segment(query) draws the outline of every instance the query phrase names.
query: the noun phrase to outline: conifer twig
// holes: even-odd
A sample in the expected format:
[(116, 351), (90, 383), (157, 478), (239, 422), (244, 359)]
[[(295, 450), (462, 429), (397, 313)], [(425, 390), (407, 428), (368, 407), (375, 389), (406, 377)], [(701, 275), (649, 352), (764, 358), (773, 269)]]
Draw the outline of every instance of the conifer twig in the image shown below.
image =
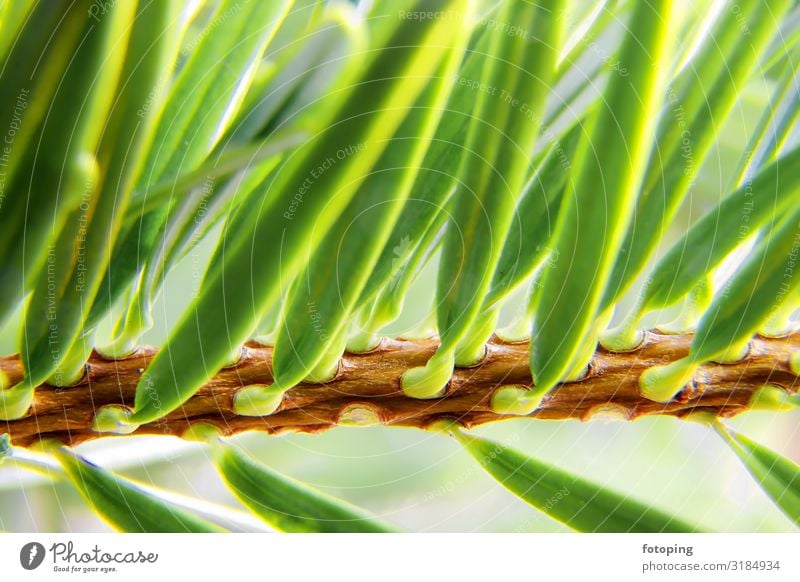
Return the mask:
[[(497, 414), (491, 410), (491, 396), (497, 388), (512, 385), (530, 386), (527, 343), (505, 344), (493, 337), (483, 361), (476, 367), (456, 370), (443, 397), (427, 401), (405, 397), (399, 384), (403, 371), (424, 364), (437, 348), (436, 338), (421, 340), (384, 340), (376, 350), (366, 354), (345, 354), (335, 380), (325, 384), (302, 384), (288, 392), (279, 411), (267, 417), (236, 416), (232, 410), (232, 399), (239, 387), (271, 383), (271, 348), (249, 342), (239, 363), (220, 372), (179, 409), (155, 422), (141, 426), (135, 434), (181, 435), (193, 422), (212, 423), (228, 434), (257, 429), (270, 433), (289, 431), (314, 433), (339, 425), (381, 424), (422, 428), (443, 417), (455, 419), (467, 427), (514, 417)], [(676, 360), (687, 354), (692, 335), (666, 335), (651, 330), (637, 351), (613, 354), (600, 348), (593, 359), (589, 373), (583, 380), (557, 386), (530, 418), (549, 420), (614, 418), (628, 421), (650, 415), (682, 416), (701, 410), (722, 418), (739, 414), (755, 406), (754, 397), (768, 384), (793, 393), (800, 383), (790, 367), (790, 355), (800, 347), (800, 332), (783, 338), (753, 338), (747, 358), (732, 364), (704, 364), (697, 373), (693, 384), (687, 387), (671, 402), (664, 404), (647, 400), (639, 394), (638, 378), (647, 368)], [(7, 432), (14, 444), (28, 445), (42, 438), (55, 438), (71, 445), (103, 436), (91, 429), (94, 412), (104, 405), (133, 405), (135, 386), (158, 350), (144, 345), (129, 359), (107, 360), (94, 353), (89, 361), (84, 379), (70, 388), (38, 387), (30, 413), (22, 419), (0, 423), (0, 434)], [(18, 356), (0, 358), (0, 369), (14, 383), (23, 374)]]

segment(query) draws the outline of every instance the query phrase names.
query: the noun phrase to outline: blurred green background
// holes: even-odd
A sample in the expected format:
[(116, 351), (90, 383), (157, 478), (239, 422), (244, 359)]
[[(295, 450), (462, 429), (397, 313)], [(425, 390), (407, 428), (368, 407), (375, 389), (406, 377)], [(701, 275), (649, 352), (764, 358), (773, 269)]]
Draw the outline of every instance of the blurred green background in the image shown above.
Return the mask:
[[(274, 468), (355, 503), (412, 531), (475, 532), (556, 532), (568, 529), (532, 509), (485, 474), (455, 443), (442, 435), (407, 429), (374, 427), (370, 428), (339, 428), (320, 435), (288, 435), (272, 437), (253, 432), (236, 438), (250, 453)], [(793, 532), (793, 524), (769, 500), (722, 441), (705, 427), (668, 418), (650, 418), (628, 423), (599, 421), (589, 423), (516, 420), (483, 427), (477, 433), (506, 443), (526, 453), (625, 492), (713, 530), (739, 532)], [(79, 446), (80, 452), (101, 465), (147, 483), (223, 505), (242, 508), (219, 480), (203, 447), (171, 437), (138, 437), (122, 439), (107, 438)], [(92, 514), (71, 487), (5, 466), (0, 469), (0, 529), (7, 531), (110, 531), (109, 527)], [(772, 87), (766, 80), (752, 83), (723, 130), (721, 142), (705, 164), (695, 190), (673, 226), (675, 236), (727, 192), (743, 148)], [(145, 340), (159, 346), (200, 283), (204, 261), (213, 245), (209, 238), (171, 274), (155, 310), (156, 325)], [(733, 427), (794, 460), (800, 461), (800, 412), (787, 413), (752, 413), (730, 421)], [(399, 333), (420, 323), (429, 309), (435, 280), (433, 263), (423, 273), (408, 299), (402, 320), (389, 333)], [(0, 331), (0, 354), (17, 352), (18, 317)], [(525, 294), (519, 293), (505, 308), (506, 319), (517, 309)], [(245, 530), (259, 528), (254, 520), (241, 526)]]

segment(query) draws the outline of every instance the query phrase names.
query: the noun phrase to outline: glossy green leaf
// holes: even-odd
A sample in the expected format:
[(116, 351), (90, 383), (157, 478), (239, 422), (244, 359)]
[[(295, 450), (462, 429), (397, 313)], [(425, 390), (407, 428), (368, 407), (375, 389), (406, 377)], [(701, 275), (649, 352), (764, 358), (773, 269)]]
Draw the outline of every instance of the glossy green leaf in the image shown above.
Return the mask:
[[(372, 34), (386, 37), (383, 50), (372, 53), (367, 63), (358, 62), (358, 79), (342, 76), (340, 90), (330, 99), (346, 100), (339, 109), (333, 107), (320, 111), (320, 115), (335, 114), (325, 130), (305, 144), (277, 171), (268, 196), (251, 212), (246, 226), (221, 243), (227, 247), (224, 263), (212, 266), (205, 279), (203, 292), (186, 312), (161, 353), (152, 362), (137, 389), (134, 422), (144, 422), (158, 418), (178, 406), (190, 396), (237, 351), (279, 296), (282, 281), (291, 280), (363, 182), (424, 86), (427, 78), (437, 65), (429, 44), (454, 23), (449, 19), (418, 21), (407, 19), (386, 18), (380, 21), (383, 29)], [(407, 0), (395, 0), (387, 10), (396, 15), (400, 9), (415, 6)], [(453, 8), (453, 0), (441, 3), (442, 8)], [(205, 367), (181, 364), (202, 361)]]
[[(311, 106), (325, 95), (333, 85), (350, 48), (347, 29), (336, 14), (329, 14), (309, 36), (308, 40), (292, 50), (289, 62), (269, 76), (267, 82), (251, 84), (245, 100), (250, 102), (239, 111), (223, 139), (201, 166), (176, 178), (161, 181), (139, 194), (147, 197), (141, 212), (147, 212), (164, 203), (166, 198), (173, 196), (180, 197), (192, 188), (201, 186), (210, 175), (216, 180), (249, 164), (255, 164), (259, 159), (273, 155), (283, 148), (273, 148), (269, 145), (287, 140), (293, 145), (298, 137), (318, 132), (321, 128)], [(306, 14), (310, 8), (294, 7), (285, 18), (290, 20), (296, 12)], [(284, 20), (274, 34), (280, 36), (287, 25)], [(275, 41), (268, 46), (271, 53)]]
[[(34, 11), (36, 4), (35, 0), (17, 0), (15, 1), (7, 0), (0, 4), (0, 61), (5, 62), (11, 48), (18, 40), (19, 35), (21, 31)], [(39, 26), (42, 31), (48, 28)]]
[(189, 55), (186, 64), (181, 68), (160, 109), (160, 119), (136, 187), (138, 194), (132, 202), (132, 208), (139, 210), (138, 220), (127, 228), (117, 244), (112, 257), (112, 271), (107, 272), (103, 287), (109, 290), (109, 301), (104, 300), (94, 307), (94, 321), (102, 316), (110, 303), (117, 299), (136, 277), (149, 277), (146, 281), (134, 285), (135, 297), (131, 302), (120, 343), (131, 337), (135, 338), (150, 325), (149, 314), (155, 278), (160, 272), (167, 220), (175, 203), (174, 198), (151, 212), (143, 212), (149, 193), (148, 187), (170, 181), (197, 169), (214, 149), (241, 100), (241, 95), (252, 80), (253, 64), (261, 59), (293, 0), (242, 3), (238, 0), (225, 0), (217, 6), (206, 28), (214, 34), (202, 34), (196, 43), (183, 49)]
[(394, 276), (399, 265), (404, 264), (419, 247), (420, 242), (436, 223), (440, 223), (445, 203), (449, 199), (460, 174), (459, 170), (464, 151), (463, 144), (472, 121), (472, 111), (481, 72), (490, 57), (487, 53), (490, 36), (480, 27), (475, 33), (477, 39), (453, 79), (453, 87), (447, 104), (426, 154), (425, 162), (419, 170), (412, 190), (413, 195), (407, 200), (364, 288), (359, 303), (363, 305), (381, 294)]
[[(181, 204), (174, 214), (173, 222), (166, 234), (165, 247), (167, 255), (159, 273), (154, 279), (160, 285), (170, 270), (206, 237), (213, 228), (225, 220), (228, 215), (246, 211), (246, 205), (264, 191), (272, 173), (281, 161), (280, 155), (275, 155), (246, 168), (225, 180), (206, 179), (201, 187), (191, 193), (192, 200)], [(298, 134), (284, 136), (276, 136), (266, 139), (266, 147), (281, 151), (295, 145), (295, 140), (301, 138)], [(215, 254), (209, 263), (220, 258)], [(263, 152), (259, 152), (257, 157), (261, 157)]]
[(83, 39), (57, 93), (52, 111), (44, 125), (41, 137), (45, 145), (31, 168), (31, 183), (27, 203), (36, 212), (25, 211), (25, 217), (19, 225), (25, 229), (24, 242), (17, 255), (22, 271), (30, 270), (26, 277), (36, 291), (22, 324), (20, 350), (25, 372), (24, 384), (32, 388), (44, 381), (72, 353), (72, 343), (79, 332), (82, 306), (70, 301), (58, 301), (68, 290), (74, 262), (83, 249), (81, 234), (97, 201), (100, 169), (96, 159), (98, 143), (105, 128), (104, 116), (109, 113), (126, 54), (131, 24), (135, 15), (135, 3), (112, 9), (96, 24), (87, 12)]
[(800, 466), (791, 460), (716, 422), (715, 429), (726, 442), (771, 499), (794, 523), (800, 526)]
[[(39, 132), (41, 121), (45, 115), (83, 31), (84, 19), (79, 10), (71, 10), (67, 0), (46, 3), (38, 2), (20, 24), (15, 34), (2, 33), (0, 43), (9, 43), (0, 68), (0, 98), (6, 106), (0, 109), (0, 127), (9, 128), (3, 144), (2, 206), (0, 204), (0, 217), (10, 220), (11, 213), (24, 199), (25, 195), (20, 186), (13, 182), (17, 172), (24, 165), (30, 165), (31, 161), (25, 153)], [(0, 248), (7, 253), (16, 229), (5, 229), (0, 235)], [(20, 2), (4, 2), (5, 11), (25, 10), (25, 5), (34, 3), (24, 1)]]
[(396, 320), (399, 316), (410, 288), (422, 270), (440, 249), (448, 216), (445, 212), (437, 212), (433, 217), (433, 221), (419, 237), (417, 241), (412, 242), (410, 238), (401, 238), (399, 244), (394, 249), (394, 255), (391, 259), (391, 270), (387, 272), (390, 276), (371, 301), (364, 301), (364, 294), (359, 302), (363, 309), (357, 325), (355, 342), (365, 341), (369, 344), (374, 342), (383, 328)]
[(234, 445), (220, 441), (212, 444), (215, 463), (220, 474), (237, 498), (263, 520), (277, 529), (287, 532), (331, 532), (376, 533), (397, 531), (395, 527), (367, 514), (362, 510), (344, 501), (335, 498), (286, 476), (280, 474), (255, 461)]
[[(291, 388), (302, 380), (320, 361), (331, 344), (330, 339), (341, 332), (349, 319), (363, 288), (404, 204), (411, 192), (418, 168), (422, 162), (452, 86), (451, 79), (462, 59), (468, 38), (469, 27), (463, 23), (437, 36), (440, 46), (453, 45), (424, 92), (398, 130), (370, 174), (314, 253), (289, 294), (275, 341), (273, 356), (273, 372), (275, 384), (283, 389)], [(468, 22), (472, 15), (464, 13), (464, 20)], [(334, 360), (342, 354), (333, 353)]]
[[(268, 189), (274, 177), (275, 171), (280, 168), (281, 158), (267, 160), (260, 165), (239, 174), (223, 186), (230, 191), (230, 204), (222, 204), (222, 211), (224, 215), (225, 222), (220, 240), (226, 240), (247, 225), (249, 210), (252, 204), (256, 204)], [(217, 244), (208, 264), (213, 265), (224, 259), (228, 247), (224, 244)]]
[(298, 131), (288, 131), (275, 134), (265, 139), (237, 147), (223, 150), (219, 155), (212, 156), (197, 169), (167, 181), (161, 181), (149, 189), (147, 199), (140, 209), (146, 213), (171, 202), (171, 197), (187, 197), (191, 191), (202, 187), (208, 180), (215, 181), (222, 180), (234, 173), (251, 167), (266, 159), (271, 158), (292, 149), (308, 138), (305, 133)]
[(558, 22), (554, 17), (562, 8), (558, 1), (535, 7), (526, 3), (508, 3), (498, 17), (530, 31), (531, 41), (511, 39), (503, 32), (493, 35), (489, 48), (493, 57), (480, 80), (488, 88), (478, 95), (475, 114), (480, 122), (472, 124), (468, 141), (468, 153), (462, 161), (464, 172), (463, 184), (453, 198), (452, 216), (445, 239), (437, 293), (438, 298), (437, 317), (443, 349), (457, 342), (477, 314), (496, 267), (507, 231), (529, 167), (529, 155), (540, 127), (539, 115), (555, 68), (557, 48), (561, 42)]
[(333, 4), (327, 0), (294, 0), (292, 6), (278, 30), (264, 58), (269, 62), (279, 63), (291, 58), (298, 48), (298, 39), (305, 39), (309, 35), (313, 35), (313, 31), (318, 29), (320, 22), (325, 19), (326, 4)]
[(141, 178), (151, 184), (180, 175), (196, 168), (212, 150), (232, 104), (236, 103), (237, 96), (251, 79), (251, 64), (262, 57), (269, 43), (292, 4), (292, 0), (278, 0), (274, 2), (256, 2), (239, 5), (237, 0), (223, 0), (212, 15), (207, 28), (214, 33), (202, 35), (199, 43), (192, 51), (188, 62), (180, 72), (164, 103), (160, 123)]
[(795, 285), (793, 289), (784, 294), (781, 302), (773, 311), (768, 320), (763, 323), (758, 332), (761, 336), (772, 338), (781, 338), (790, 335), (796, 331), (797, 326), (794, 320), (794, 313), (800, 309), (800, 286)]
[(763, 4), (760, 0), (737, 1), (726, 2), (715, 27), (706, 37), (697, 57), (691, 60), (668, 90), (667, 100), (657, 133), (658, 148), (652, 152), (643, 186), (643, 191), (636, 208), (636, 220), (631, 223), (622, 246), (604, 296), (601, 311), (611, 306), (630, 286), (662, 241), (666, 229), (676, 214), (683, 200), (693, 189), (702, 163), (718, 138), (720, 129), (740, 96), (742, 88), (758, 62), (758, 57), (766, 48), (774, 33), (775, 23), (789, 6), (788, 0), (774, 2), (768, 15), (763, 12)]
[[(237, 154), (226, 149), (230, 139), (219, 147), (215, 155), (212, 151), (225, 133), (245, 90), (253, 80), (253, 64), (261, 58), (289, 15), (294, 15), (289, 26), (297, 25), (301, 15), (306, 15), (301, 26), (306, 27), (309, 6), (302, 6), (292, 12), (293, 0), (251, 3), (243, 10), (239, 0), (232, 0), (218, 5), (206, 28), (214, 33), (201, 35), (196, 47), (192, 47), (190, 59), (180, 72), (164, 106), (159, 132), (151, 149), (135, 203), (141, 206), (137, 221), (129, 227), (114, 252), (116, 267), (108, 272), (104, 286), (109, 289), (108, 298), (94, 305), (91, 321), (97, 321), (134, 281), (132, 298), (119, 326), (121, 330), (114, 342), (115, 347), (135, 344), (140, 334), (151, 326), (151, 303), (157, 294), (165, 272), (176, 259), (181, 249), (172, 252), (166, 241), (172, 240), (168, 231), (175, 226), (174, 214), (182, 215), (181, 210), (172, 208), (184, 192), (183, 186), (169, 187), (183, 176), (190, 183), (200, 175), (202, 161), (211, 156), (212, 165), (220, 162), (220, 156), (231, 155), (235, 161)], [(271, 148), (258, 141), (251, 144), (245, 139), (236, 139), (233, 146), (247, 159), (248, 147), (263, 153)], [(161, 200), (160, 193), (167, 193), (169, 201)], [(155, 184), (156, 192), (152, 193), (147, 187)], [(330, 49), (336, 52), (336, 43), (332, 42)], [(136, 276), (145, 279), (135, 283)], [(155, 201), (148, 201), (153, 193)]]
[(642, 313), (672, 305), (691, 291), (694, 285), (711, 269), (715, 267), (740, 244), (767, 224), (790, 205), (800, 191), (800, 146), (796, 146), (760, 171), (754, 177), (724, 199), (700, 219), (674, 244), (670, 250), (655, 266), (640, 297), (638, 310)]
[[(461, 68), (453, 78), (454, 86), (446, 109), (427, 154), (424, 167), (420, 168), (411, 198), (407, 202), (364, 288), (359, 304), (375, 303), (371, 323), (374, 334), (396, 318), (405, 293), (416, 275), (432, 254), (431, 242), (437, 240), (442, 226), (448, 219), (449, 202), (462, 176), (461, 162), (465, 152), (464, 146), (470, 126), (479, 121), (472, 113), (476, 97), (488, 88), (481, 84), (481, 72), (492, 58), (489, 49), (490, 34), (486, 33), (488, 26), (481, 26), (474, 35), (473, 45)], [(554, 143), (567, 140), (551, 126), (558, 115), (568, 109), (577, 114), (581, 111), (577, 101), (581, 90), (559, 101), (558, 108), (543, 115), (543, 130)], [(481, 19), (497, 18), (498, 3), (489, 15)], [(587, 48), (579, 43), (574, 48)], [(587, 77), (586, 84), (590, 82), (593, 77)]]
[(522, 283), (549, 254), (547, 244), (552, 235), (552, 229), (559, 212), (563, 193), (576, 148), (584, 128), (582, 122), (577, 122), (562, 138), (558, 138), (526, 187), (516, 210), (485, 302), (487, 306), (493, 306)]
[(70, 480), (93, 510), (116, 529), (125, 532), (154, 533), (158, 532), (185, 533), (221, 532), (225, 530), (185, 510), (170, 504), (144, 491), (135, 483), (117, 476), (95, 465), (64, 448), (59, 448), (54, 453)]
[[(281, 62), (273, 64), (274, 70), (267, 81), (259, 86), (253, 86), (247, 98), (249, 102), (242, 108), (236, 121), (232, 124), (228, 135), (221, 143), (240, 144), (291, 127), (314, 134), (323, 129), (320, 118), (314, 112), (324, 104), (329, 91), (336, 86), (336, 79), (347, 63), (351, 45), (347, 23), (342, 22), (342, 14), (336, 11), (326, 11), (321, 14), (318, 23), (299, 40), (295, 39), (290, 53), (281, 57)], [(278, 35), (287, 27), (285, 23), (279, 30)]]
[(787, 66), (791, 67), (796, 58), (792, 54), (800, 44), (800, 28), (797, 27), (797, 7), (795, 6), (794, 10), (786, 15), (777, 34), (773, 40), (772, 45), (763, 58), (759, 68), (765, 75), (769, 76), (775, 72)]
[[(583, 129), (582, 121), (578, 121), (561, 139), (557, 137), (551, 149), (525, 188), (515, 211), (481, 313), (465, 338), (460, 341), (456, 350), (456, 362), (472, 362), (484, 352), (486, 343), (497, 329), (502, 300), (533, 275), (548, 259), (553, 261), (549, 246), (556, 217), (560, 208), (570, 167)], [(537, 283), (541, 276), (540, 272), (536, 277)]]
[(77, 337), (81, 332), (82, 304), (72, 299), (77, 295), (71, 275), (78, 273), (74, 259), (76, 248), (75, 242), (80, 233), (81, 224), (95, 202), (98, 175), (96, 171), (86, 176), (87, 186), (85, 208), (72, 213), (50, 251), (47, 268), (34, 282), (33, 291), (25, 309), (21, 337), (21, 356), (26, 368), (23, 382), (32, 388), (46, 380), (56, 386), (69, 386), (81, 379), (85, 362), (91, 350), (91, 346), (85, 346), (74, 358)]
[(774, 218), (776, 226), (768, 229), (761, 234), (752, 252), (717, 295), (700, 320), (687, 356), (668, 365), (650, 368), (640, 377), (640, 385), (643, 395), (656, 401), (668, 401), (690, 382), (699, 365), (710, 360), (725, 362), (738, 361), (747, 355), (751, 338), (783, 305), (785, 301), (791, 301), (800, 286), (800, 269), (796, 268), (800, 247), (800, 213), (796, 209), (780, 219)]
[[(468, 36), (468, 28), (465, 23), (460, 29), (454, 29), (450, 38), (439, 36), (441, 45), (454, 45), (423, 94), (411, 110), (369, 176), (314, 253), (305, 269), (301, 272), (284, 309), (273, 352), (273, 372), (276, 385), (287, 390), (302, 380), (322, 359), (334, 336), (342, 333), (342, 328), (348, 322), (361, 292), (408, 196), (415, 179), (415, 171), (422, 161), (448, 95), (452, 76), (462, 57)], [(337, 359), (342, 353), (334, 353), (332, 358)]]
[[(352, 67), (352, 58), (361, 42), (360, 35), (362, 31), (353, 27), (350, 12), (332, 10), (321, 15), (318, 27), (314, 28), (305, 44), (291, 53), (291, 59), (269, 84), (262, 88), (266, 92), (235, 125), (230, 137), (222, 145), (220, 156), (230, 156), (229, 145), (255, 139), (268, 144), (282, 140), (281, 136), (287, 132), (302, 131), (309, 135), (316, 135), (324, 126), (318, 108), (308, 105), (319, 100), (330, 106), (330, 95), (339, 91), (338, 74), (348, 74), (348, 68)], [(280, 159), (271, 159), (243, 171), (220, 185), (215, 183), (201, 192), (202, 199), (195, 207), (191, 217), (180, 227), (180, 215), (174, 220), (173, 227), (178, 227), (178, 232), (170, 233), (174, 237), (165, 266), (165, 270), (196, 243), (215, 222), (224, 218), (225, 222), (220, 240), (208, 264), (214, 265), (221, 261), (228, 250), (228, 241), (247, 226), (250, 215), (248, 208), (261, 205), (261, 199), (275, 178), (274, 171), (279, 168)], [(244, 151), (248, 147), (260, 152), (260, 146), (235, 146), (234, 150)], [(296, 8), (293, 12), (308, 13), (310, 6)], [(283, 92), (287, 85), (291, 88), (289, 96)]]
[(795, 291), (800, 285), (800, 269), (795, 268), (800, 248), (800, 213), (796, 211), (782, 218), (775, 228), (762, 234), (751, 254), (721, 290), (701, 320), (692, 343), (691, 354), (698, 360), (707, 360), (722, 354), (732, 346), (738, 346), (750, 339), (762, 323), (781, 306), (784, 300), (791, 300)]
[(666, 55), (668, 25), (672, 9), (672, 1), (638, 3), (630, 18), (638, 25), (629, 28), (617, 57), (625, 71), (612, 72), (603, 100), (588, 123), (587, 136), (579, 147), (550, 246), (552, 254), (558, 257), (544, 273), (539, 291), (535, 296), (535, 322), (531, 340), (531, 368), (535, 385), (535, 394), (541, 397), (562, 380), (586, 365), (584, 352), (595, 343), (598, 322), (604, 314), (599, 312), (603, 292), (631, 217), (642, 175), (661, 83), (659, 73)]
[[(530, 156), (542, 126), (542, 110), (557, 66), (558, 52), (562, 42), (560, 14), (561, 0), (536, 4), (508, 2), (502, 5), (497, 17), (500, 22), (512, 22), (527, 34), (511, 35), (502, 30), (491, 30), (488, 48), (492, 58), (488, 59), (478, 83), (478, 93), (466, 143), (466, 151), (459, 170), (461, 181), (450, 201), (450, 216), (444, 238), (436, 291), (436, 313), (440, 344), (439, 349), (426, 366), (409, 370), (403, 375), (402, 388), (407, 395), (419, 398), (440, 397), (456, 361), (458, 344), (468, 332), (479, 313), (499, 258), (515, 207), (531, 169)], [(465, 357), (473, 361), (473, 353)]]
[[(363, 336), (377, 337), (381, 329), (399, 317), (408, 291), (422, 269), (439, 249), (449, 214), (447, 210), (459, 176), (458, 168), (461, 152), (457, 145), (465, 139), (469, 123), (457, 124), (452, 114), (467, 117), (459, 110), (472, 102), (474, 87), (467, 83), (457, 83), (444, 117), (414, 186), (414, 196), (407, 202), (391, 236), (364, 289), (359, 304), (368, 306), (359, 325)], [(544, 243), (549, 239), (551, 226), (558, 208), (565, 176), (562, 168), (569, 165), (578, 132), (575, 124), (572, 129), (560, 134), (548, 133), (547, 138), (552, 141), (551, 150), (528, 181), (518, 204), (485, 303), (492, 306), (528, 277), (547, 248)], [(483, 38), (459, 74), (459, 79), (471, 79), (478, 74), (477, 68), (488, 58), (488, 35)], [(566, 97), (562, 104), (564, 109), (574, 106), (578, 97), (577, 93)], [(548, 129), (557, 112), (546, 114), (544, 124)], [(459, 133), (448, 133), (453, 131), (456, 126)]]
[(25, 314), (23, 357), (32, 365), (27, 371), (33, 383), (50, 376), (52, 384), (63, 385), (79, 378), (91, 348), (91, 334), (85, 343), (78, 338), (86, 331), (87, 306), (93, 302), (110, 258), (109, 250), (117, 237), (147, 147), (155, 129), (155, 118), (149, 105), (163, 95), (163, 69), (170, 66), (178, 44), (176, 4), (164, 3), (143, 4), (132, 18), (132, 28), (116, 98), (98, 150), (98, 175), (85, 178), (86, 188), (79, 208), (68, 221), (54, 252), (55, 259), (34, 286)]
[[(771, 162), (781, 154), (783, 149), (790, 141), (791, 133), (800, 115), (800, 93), (797, 89), (796, 75), (793, 68), (787, 67), (782, 79), (778, 82), (751, 138), (745, 149), (740, 161), (741, 169), (737, 175), (734, 187), (739, 187), (754, 176), (764, 165)], [(800, 58), (800, 50), (795, 50), (796, 58)]]
[(555, 78), (559, 80), (574, 67), (578, 60), (584, 56), (586, 51), (592, 43), (596, 42), (598, 37), (615, 19), (621, 16), (620, 6), (625, 4), (617, 0), (599, 0), (594, 2), (588, 14), (570, 30), (561, 55), (559, 59), (559, 68)]
[(89, 1), (76, 2), (40, 3), (28, 22), (4, 67), (0, 84), (3, 102), (12, 106), (1, 109), (0, 120), (8, 130), (6, 137), (14, 143), (4, 145), (4, 159), (1, 212), (3, 227), (0, 231), (0, 320), (4, 319), (31, 287), (33, 279), (41, 274), (47, 259), (47, 245), (55, 241), (68, 218), (80, 204), (86, 189), (85, 180), (93, 174), (94, 155), (113, 96), (126, 43), (132, 4), (112, 10), (97, 24), (89, 15)]
[(646, 504), (545, 463), (527, 456), (502, 444), (466, 434), (455, 428), (452, 433), (462, 445), (498, 483), (543, 513), (577, 531), (617, 533), (630, 532), (659, 533), (698, 532), (700, 528)]
[[(251, 92), (259, 91), (259, 95), (249, 95), (250, 103), (240, 113), (216, 151), (202, 167), (192, 173), (196, 178), (194, 185), (208, 184), (208, 176), (216, 176), (211, 187), (204, 187), (183, 198), (171, 217), (166, 230), (165, 258), (158, 274), (152, 279), (158, 283), (166, 272), (218, 221), (226, 214), (226, 207), (232, 204), (258, 203), (257, 197), (263, 193), (267, 184), (259, 186), (257, 191), (239, 192), (235, 184), (261, 182), (265, 177), (262, 171), (274, 169), (280, 159), (272, 158), (262, 165), (257, 163), (260, 158), (275, 155), (299, 144), (296, 139), (302, 137), (302, 141), (324, 129), (317, 108), (325, 102), (329, 92), (336, 87), (338, 76), (348, 64), (348, 56), (352, 50), (352, 29), (339, 12), (330, 11), (321, 15), (314, 27), (299, 46), (283, 49), (281, 59), (289, 59), (264, 83), (251, 85)], [(223, 173), (216, 169), (224, 165), (236, 168), (245, 166), (242, 171), (247, 177), (238, 175), (224, 181), (218, 180)], [(306, 14), (310, 9), (296, 7), (287, 18), (296, 17), (295, 10)], [(171, 195), (185, 191), (187, 185), (176, 185)], [(284, 30), (285, 22), (279, 29), (277, 36)], [(150, 191), (147, 199), (152, 200), (154, 194)]]

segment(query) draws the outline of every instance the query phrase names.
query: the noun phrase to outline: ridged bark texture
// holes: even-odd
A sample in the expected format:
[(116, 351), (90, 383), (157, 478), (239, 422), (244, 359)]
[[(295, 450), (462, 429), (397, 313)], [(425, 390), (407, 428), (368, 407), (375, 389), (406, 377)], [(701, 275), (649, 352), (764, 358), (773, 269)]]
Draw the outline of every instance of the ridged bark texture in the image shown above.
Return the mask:
[[(227, 435), (253, 429), (277, 434), (286, 431), (314, 433), (340, 425), (380, 424), (423, 428), (441, 418), (455, 419), (466, 427), (512, 418), (492, 412), (491, 396), (499, 387), (531, 385), (527, 343), (505, 344), (493, 337), (483, 361), (476, 367), (456, 370), (443, 397), (431, 400), (406, 398), (399, 386), (404, 371), (425, 364), (439, 345), (436, 338), (421, 340), (385, 339), (378, 348), (368, 354), (345, 354), (335, 379), (325, 384), (302, 384), (288, 392), (278, 412), (266, 417), (243, 417), (232, 413), (232, 397), (242, 386), (271, 383), (271, 348), (248, 342), (238, 365), (222, 370), (180, 409), (155, 422), (141, 426), (134, 434), (159, 434), (180, 435), (195, 422), (213, 423)], [(707, 364), (701, 367), (694, 379), (672, 402), (664, 404), (645, 399), (639, 392), (638, 379), (647, 368), (675, 361), (688, 353), (692, 335), (666, 335), (649, 330), (642, 345), (635, 351), (615, 354), (598, 348), (585, 379), (557, 386), (530, 417), (543, 420), (604, 419), (632, 420), (649, 415), (670, 415), (680, 417), (700, 410), (725, 418), (751, 409), (754, 397), (764, 385), (774, 385), (793, 394), (800, 383), (790, 367), (790, 355), (800, 348), (800, 332), (783, 338), (753, 338), (747, 358), (732, 364)], [(109, 361), (93, 353), (82, 381), (71, 388), (57, 388), (45, 384), (37, 388), (33, 406), (25, 418), (0, 424), (0, 434), (8, 432), (13, 444), (28, 445), (42, 438), (55, 438), (71, 445), (106, 435), (91, 430), (95, 410), (108, 405), (133, 405), (136, 384), (158, 350), (144, 345), (130, 358)], [(0, 358), (0, 368), (13, 383), (23, 376), (18, 356)]]

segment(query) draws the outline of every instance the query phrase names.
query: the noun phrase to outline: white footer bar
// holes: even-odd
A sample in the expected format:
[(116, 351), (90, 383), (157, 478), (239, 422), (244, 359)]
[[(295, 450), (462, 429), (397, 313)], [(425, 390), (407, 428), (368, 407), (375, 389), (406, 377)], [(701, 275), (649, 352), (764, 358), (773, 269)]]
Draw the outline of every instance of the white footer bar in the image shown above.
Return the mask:
[(800, 581), (800, 537), (796, 534), (695, 534), (691, 535), (607, 534), (448, 534), (340, 535), (225, 534), (203, 535), (156, 534), (144, 535), (104, 534), (0, 534), (0, 580), (165, 580), (168, 575), (182, 582), (209, 580), (232, 582), (239, 580), (421, 581), (570, 580), (706, 580)]

